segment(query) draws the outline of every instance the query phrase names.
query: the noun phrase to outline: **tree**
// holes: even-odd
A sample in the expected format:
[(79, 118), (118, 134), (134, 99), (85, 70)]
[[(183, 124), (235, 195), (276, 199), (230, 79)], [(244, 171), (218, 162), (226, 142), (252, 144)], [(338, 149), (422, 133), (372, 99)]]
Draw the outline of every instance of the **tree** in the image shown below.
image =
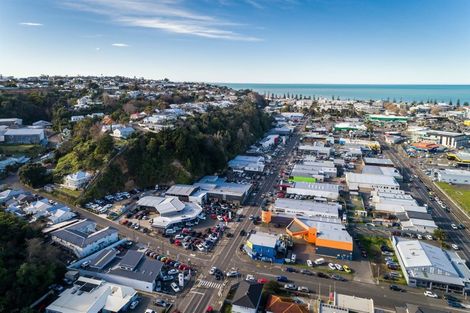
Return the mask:
[(47, 169), (38, 163), (33, 163), (31, 164), (27, 164), (21, 167), (19, 171), (19, 177), (21, 182), (25, 184), (34, 188), (38, 188), (44, 186), (52, 181), (52, 177), (47, 171)]
[(265, 292), (269, 294), (279, 294), (281, 290), (281, 285), (276, 281), (270, 281), (264, 285), (264, 292)]
[(447, 234), (441, 229), (439, 228), (434, 230), (433, 235), (437, 240), (441, 242), (441, 243), (445, 241), (447, 237)]

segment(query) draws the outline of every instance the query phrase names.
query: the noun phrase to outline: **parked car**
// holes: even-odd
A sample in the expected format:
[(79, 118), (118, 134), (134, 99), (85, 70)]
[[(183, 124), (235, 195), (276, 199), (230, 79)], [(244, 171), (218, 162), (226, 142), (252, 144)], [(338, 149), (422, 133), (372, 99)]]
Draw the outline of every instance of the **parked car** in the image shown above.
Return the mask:
[(314, 261), (315, 265), (321, 265), (325, 263), (325, 259), (323, 258), (319, 258)]
[(171, 304), (162, 299), (157, 299), (156, 298), (155, 303), (156, 306), (165, 307), (165, 308), (169, 306)]
[(396, 285), (393, 285), (393, 284), (389, 286), (389, 289), (395, 291), (401, 292), (405, 292), (405, 289), (402, 288)]
[(459, 246), (456, 244), (451, 244), (451, 247), (455, 250), (459, 250)]
[(290, 284), (285, 284), (284, 287), (285, 289), (290, 290), (295, 290), (297, 289), (295, 284), (289, 283)]
[(424, 295), (427, 297), (434, 298), (438, 298), (438, 295), (432, 292), (427, 290), (427, 291), (424, 292)]
[(134, 300), (129, 306), (130, 309), (133, 310), (139, 305), (139, 300)]
[(309, 258), (306, 262), (307, 266), (312, 267), (313, 267), (313, 263)]
[(302, 292), (309, 293), (310, 291), (307, 287), (303, 286), (300, 286), (296, 289), (300, 292)]
[(458, 228), (456, 224), (452, 223), (451, 226), (452, 229), (457, 230), (458, 230)]
[(256, 281), (261, 284), (266, 284), (268, 281), (268, 279), (264, 278), (260, 278)]
[(343, 271), (344, 270), (343, 266), (339, 264), (335, 264), (335, 268), (340, 271)]
[(276, 279), (278, 282), (287, 282), (289, 281), (287, 277), (285, 276), (277, 276)]
[(247, 281), (254, 281), (252, 282), (256, 281), (256, 279), (253, 275), (249, 274), (248, 274), (245, 279)]
[(350, 266), (344, 265), (343, 264), (343, 268), (346, 273), (350, 273), (353, 271), (348, 267)]
[(328, 266), (331, 270), (336, 270), (336, 268), (335, 264), (331, 263), (329, 263)]
[(300, 272), (300, 273), (305, 275), (312, 276), (314, 275), (314, 273), (306, 269), (302, 269)]
[(172, 285), (170, 285), (174, 292), (177, 293), (181, 291), (181, 290), (178, 285), (174, 282), (172, 283), (170, 284)]

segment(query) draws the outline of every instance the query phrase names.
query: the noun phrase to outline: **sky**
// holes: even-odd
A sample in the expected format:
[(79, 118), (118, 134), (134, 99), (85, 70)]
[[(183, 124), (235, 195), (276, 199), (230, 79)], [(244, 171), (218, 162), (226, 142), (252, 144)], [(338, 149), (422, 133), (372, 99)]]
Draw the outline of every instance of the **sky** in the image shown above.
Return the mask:
[(0, 0), (0, 74), (23, 77), (42, 74), (53, 75), (116, 75), (185, 81), (248, 83), (335, 83), (358, 84), (470, 84), (470, 0)]

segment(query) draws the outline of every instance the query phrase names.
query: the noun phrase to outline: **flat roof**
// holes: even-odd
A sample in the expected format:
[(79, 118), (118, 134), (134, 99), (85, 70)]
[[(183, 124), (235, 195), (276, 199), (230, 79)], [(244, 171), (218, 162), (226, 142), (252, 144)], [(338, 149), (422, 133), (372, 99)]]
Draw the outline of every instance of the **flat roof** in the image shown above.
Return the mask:
[(448, 175), (463, 176), (465, 176), (470, 177), (470, 171), (466, 170), (456, 169), (444, 169), (443, 171), (439, 171)]
[(31, 128), (21, 128), (17, 129), (8, 129), (5, 133), (5, 135), (17, 136), (24, 135), (44, 135), (44, 131), (43, 129)]
[(193, 185), (191, 185), (178, 184), (170, 187), (166, 192), (166, 194), (178, 196), (190, 196), (194, 191), (198, 189), (198, 187)]
[(254, 245), (262, 246), (266, 247), (270, 247), (274, 248), (279, 238), (277, 235), (261, 232), (258, 232), (251, 234), (247, 241), (251, 242)]
[(328, 203), (305, 200), (301, 200), (284, 198), (277, 198), (274, 204), (274, 207), (279, 208), (287, 208), (293, 210), (305, 211), (312, 212), (316, 212), (325, 214), (338, 215), (338, 211), (341, 207), (341, 205), (337, 203), (332, 204)]
[(465, 134), (463, 133), (452, 132), (446, 131), (434, 130), (430, 130), (426, 132), (428, 133), (426, 134), (430, 135), (443, 136), (450, 137), (454, 137), (465, 136)]
[(135, 269), (143, 257), (143, 253), (139, 252), (135, 250), (128, 250), (126, 254), (124, 255), (119, 263), (119, 266), (132, 269), (132, 270)]
[(304, 189), (315, 190), (319, 190), (335, 192), (339, 192), (339, 186), (334, 184), (322, 183), (317, 183), (299, 182), (295, 182), (292, 188)]
[(347, 172), (346, 175), (346, 181), (349, 183), (367, 184), (376, 185), (383, 185), (397, 187), (399, 186), (398, 182), (396, 181), (394, 177), (390, 176), (377, 175), (371, 174), (361, 174), (357, 173)]
[(342, 242), (352, 242), (352, 238), (345, 228), (341, 223), (339, 219), (325, 218), (318, 217), (310, 219), (302, 218), (296, 218), (300, 221), (307, 226), (313, 228), (317, 228), (317, 238), (327, 239)]
[(383, 175), (385, 176), (400, 177), (402, 176), (398, 170), (396, 168), (392, 167), (377, 166), (371, 165), (365, 165), (362, 170), (363, 175), (364, 174)]

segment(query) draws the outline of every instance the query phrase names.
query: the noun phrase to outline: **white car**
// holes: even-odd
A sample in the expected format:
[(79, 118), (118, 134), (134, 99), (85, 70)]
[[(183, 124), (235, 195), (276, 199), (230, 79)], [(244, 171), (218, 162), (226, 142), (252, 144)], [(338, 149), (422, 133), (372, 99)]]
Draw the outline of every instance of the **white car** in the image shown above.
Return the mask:
[(170, 284), (172, 285), (170, 285), (174, 292), (177, 293), (181, 291), (178, 285), (174, 282), (172, 283)]
[(338, 264), (335, 264), (335, 268), (340, 271), (343, 271), (344, 270), (342, 265)]
[(421, 240), (423, 239), (422, 235), (418, 234), (417, 237), (420, 241)]
[(228, 271), (226, 274), (227, 277), (238, 277), (240, 275), (238, 271), (232, 270), (233, 271)]
[(138, 306), (139, 302), (139, 300), (136, 300), (132, 302), (129, 307), (132, 311), (133, 310)]
[(426, 234), (426, 239), (431, 240), (433, 240), (433, 237), (432, 236), (428, 234), (427, 236)]
[(308, 288), (304, 286), (299, 286), (297, 290), (301, 292), (309, 293), (310, 292)]
[(430, 291), (425, 291), (424, 294), (426, 297), (437, 298), (438, 298), (438, 295)]
[(249, 274), (247, 275), (245, 280), (248, 281), (256, 281), (256, 279), (253, 275)]
[(458, 229), (457, 225), (452, 223), (451, 226), (452, 229), (457, 230)]
[(335, 264), (331, 263), (329, 263), (328, 266), (331, 270), (336, 270)]
[(313, 267), (313, 263), (309, 258), (306, 262), (309, 267)]
[(217, 268), (215, 267), (211, 267), (210, 271), (209, 269), (209, 274), (212, 275), (214, 275), (217, 270)]
[(455, 244), (452, 244), (451, 247), (455, 250), (459, 250), (459, 246)]
[(313, 262), (317, 265), (321, 265), (325, 263), (325, 259), (323, 258), (319, 258), (317, 259)]

